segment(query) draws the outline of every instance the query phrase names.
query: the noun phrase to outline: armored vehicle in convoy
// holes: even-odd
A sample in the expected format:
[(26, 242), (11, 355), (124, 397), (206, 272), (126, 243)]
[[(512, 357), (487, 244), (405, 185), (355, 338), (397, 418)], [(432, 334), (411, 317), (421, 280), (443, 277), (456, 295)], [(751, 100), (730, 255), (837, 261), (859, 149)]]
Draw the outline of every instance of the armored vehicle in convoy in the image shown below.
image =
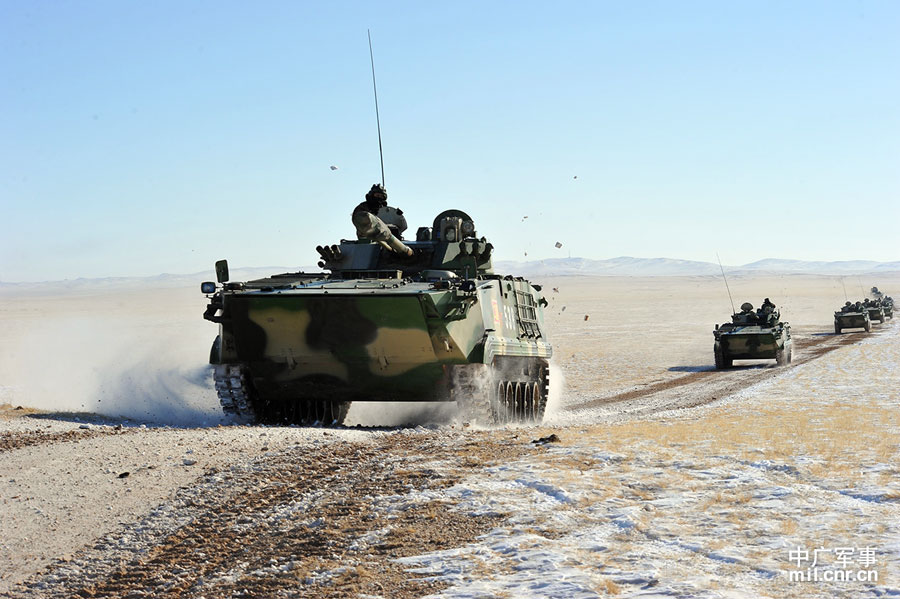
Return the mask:
[(879, 302), (883, 310), (885, 318), (892, 319), (893, 311), (893, 300), (891, 296), (886, 295), (877, 288), (874, 285), (870, 290), (873, 300)]
[(857, 329), (861, 328), (868, 332), (871, 330), (871, 325), (869, 311), (859, 302), (854, 303), (847, 301), (840, 311), (834, 311), (834, 328), (835, 334), (840, 334), (847, 329)]
[(732, 315), (732, 322), (716, 325), (714, 332), (714, 354), (716, 369), (730, 368), (735, 360), (760, 359), (775, 359), (778, 365), (786, 365), (792, 361), (792, 344), (790, 325), (780, 320), (780, 313), (767, 297), (761, 308), (754, 312), (752, 304), (746, 302), (741, 307), (741, 311)]
[(878, 321), (881, 325), (884, 321), (886, 316), (880, 300), (867, 300), (864, 309), (868, 311), (869, 321)]
[(242, 282), (230, 282), (226, 261), (216, 264), (218, 283), (202, 283), (209, 302), (204, 317), (220, 326), (209, 357), (223, 411), (247, 422), (341, 425), (352, 401), (457, 401), (468, 420), (487, 424), (541, 421), (549, 393), (549, 361), (552, 351), (545, 332), (541, 287), (519, 277), (492, 272), (492, 244), (477, 236), (474, 220), (462, 210), (447, 210), (437, 215), (430, 227), (419, 227), (414, 242), (401, 238), (406, 225), (402, 212), (386, 205), (386, 193), (382, 202), (356, 208), (352, 215), (358, 238), (317, 247), (322, 273), (293, 272)]

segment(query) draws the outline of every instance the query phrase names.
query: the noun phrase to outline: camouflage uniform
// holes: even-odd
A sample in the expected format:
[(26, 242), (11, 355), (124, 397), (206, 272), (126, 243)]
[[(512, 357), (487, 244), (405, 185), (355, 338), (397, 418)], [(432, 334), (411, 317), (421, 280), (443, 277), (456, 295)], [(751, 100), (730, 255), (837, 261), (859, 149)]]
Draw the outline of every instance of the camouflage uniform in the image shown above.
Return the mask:
[(379, 184), (373, 184), (372, 188), (367, 193), (363, 202), (356, 206), (352, 212), (351, 216), (359, 212), (367, 212), (377, 217), (385, 223), (393, 235), (402, 240), (402, 234), (407, 227), (405, 218), (401, 209), (391, 207), (387, 205), (387, 194), (385, 189)]

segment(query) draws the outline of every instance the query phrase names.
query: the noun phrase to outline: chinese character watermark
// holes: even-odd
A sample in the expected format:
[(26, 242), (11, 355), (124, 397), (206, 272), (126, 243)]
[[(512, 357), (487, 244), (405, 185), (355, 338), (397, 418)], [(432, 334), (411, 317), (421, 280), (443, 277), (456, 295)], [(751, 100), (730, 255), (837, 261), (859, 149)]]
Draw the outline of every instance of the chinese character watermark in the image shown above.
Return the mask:
[[(875, 547), (818, 547), (811, 550), (799, 545), (788, 550), (788, 557), (794, 569), (788, 571), (789, 581), (795, 582), (878, 582), (878, 572), (873, 567), (877, 563)], [(831, 555), (830, 564), (824, 560)]]

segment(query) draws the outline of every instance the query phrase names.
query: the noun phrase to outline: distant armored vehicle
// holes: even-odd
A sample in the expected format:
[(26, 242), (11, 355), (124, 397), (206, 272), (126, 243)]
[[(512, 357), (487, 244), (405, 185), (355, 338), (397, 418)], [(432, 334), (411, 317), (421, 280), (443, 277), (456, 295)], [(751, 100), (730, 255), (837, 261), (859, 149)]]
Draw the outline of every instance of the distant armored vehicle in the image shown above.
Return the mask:
[(230, 282), (225, 261), (217, 263), (218, 286), (210, 281), (201, 286), (210, 301), (204, 317), (220, 326), (211, 350), (215, 384), (224, 411), (246, 421), (334, 425), (342, 423), (353, 401), (458, 401), (469, 419), (488, 424), (514, 421), (541, 422), (549, 392), (549, 362), (552, 352), (545, 332), (541, 288), (520, 277), (493, 273), (491, 259), (493, 247), (484, 237), (477, 237), (473, 218), (458, 209), (439, 213), (430, 227), (419, 227), (415, 242), (401, 239), (406, 218), (385, 203), (376, 211), (361, 205), (352, 214), (358, 238), (316, 248), (328, 273), (286, 273), (246, 282)]
[(882, 300), (882, 305), (884, 312), (886, 318), (892, 319), (893, 311), (894, 304), (892, 298), (889, 296), (884, 296)]
[(842, 308), (834, 313), (834, 326), (835, 334), (840, 334), (843, 330), (861, 328), (870, 333), (871, 328), (869, 312), (860, 302), (852, 303), (847, 301)]
[(754, 313), (752, 304), (748, 302), (741, 305), (741, 311), (732, 315), (732, 322), (716, 326), (714, 333), (715, 340), (714, 347), (715, 365), (717, 369), (731, 368), (735, 359), (775, 359), (778, 365), (786, 365), (792, 362), (792, 343), (790, 325), (780, 320), (780, 313), (767, 298), (762, 307)]

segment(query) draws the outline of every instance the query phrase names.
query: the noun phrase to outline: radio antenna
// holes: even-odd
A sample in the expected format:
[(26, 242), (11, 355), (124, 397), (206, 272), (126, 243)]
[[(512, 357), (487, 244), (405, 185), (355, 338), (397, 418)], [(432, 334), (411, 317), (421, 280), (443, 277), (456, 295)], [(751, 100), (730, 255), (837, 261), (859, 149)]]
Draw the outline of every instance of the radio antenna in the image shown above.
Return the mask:
[(382, 180), (382, 187), (385, 187), (385, 182), (383, 158), (382, 140), (380, 126), (380, 121), (377, 96), (377, 89), (375, 76), (374, 57), (370, 30), (367, 29), (368, 39), (370, 51), (370, 56), (372, 71), (373, 87), (376, 115), (376, 119), (378, 134), (379, 152), (380, 156)]
[(846, 287), (844, 283), (844, 278), (842, 275), (840, 278), (841, 282), (844, 292), (845, 297), (845, 301), (849, 301), (848, 295), (846, 289)]
[(732, 297), (730, 291), (725, 273), (718, 252), (716, 252), (717, 259), (723, 276), (725, 283), (732, 309), (732, 313), (736, 313)]

